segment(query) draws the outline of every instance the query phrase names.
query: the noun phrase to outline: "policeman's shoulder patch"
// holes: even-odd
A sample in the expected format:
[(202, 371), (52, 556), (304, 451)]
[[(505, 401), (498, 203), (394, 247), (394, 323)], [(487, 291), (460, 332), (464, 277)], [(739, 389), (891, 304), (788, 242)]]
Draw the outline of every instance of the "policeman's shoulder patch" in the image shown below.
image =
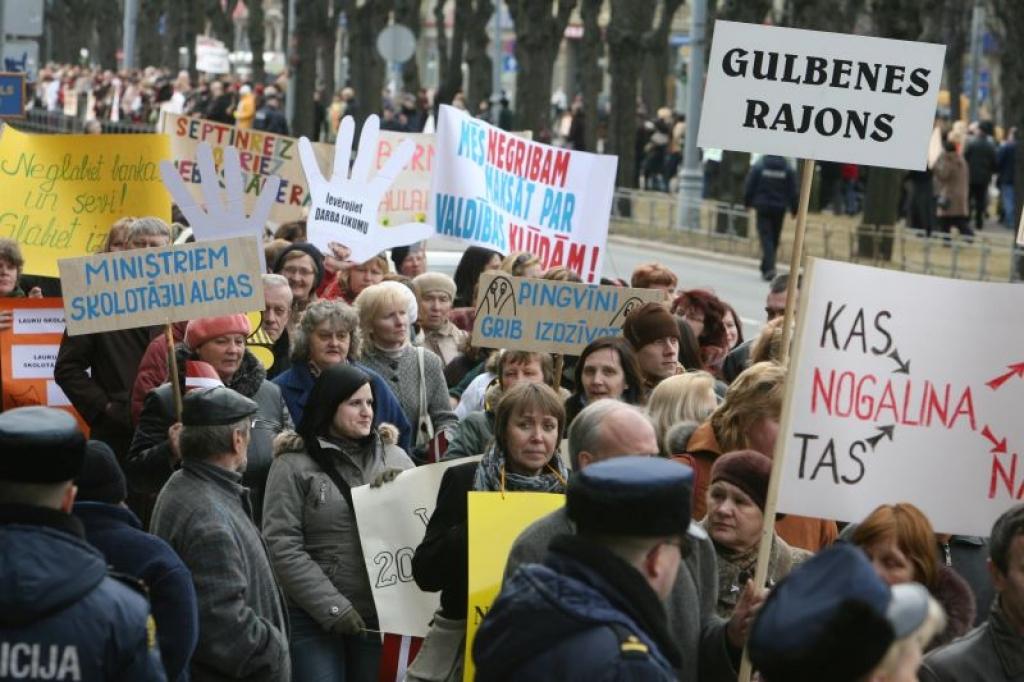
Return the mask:
[(613, 624), (612, 629), (614, 630), (619, 641), (619, 650), (621, 658), (634, 659), (647, 659), (650, 655), (650, 648), (634, 632), (620, 624)]
[(156, 622), (152, 615), (148, 615), (146, 623), (147, 639), (147, 648), (151, 650), (155, 649), (157, 642), (157, 633)]
[(108, 569), (108, 576), (120, 583), (130, 588), (141, 595), (148, 601), (149, 599), (149, 590), (145, 583), (137, 577), (127, 574)]

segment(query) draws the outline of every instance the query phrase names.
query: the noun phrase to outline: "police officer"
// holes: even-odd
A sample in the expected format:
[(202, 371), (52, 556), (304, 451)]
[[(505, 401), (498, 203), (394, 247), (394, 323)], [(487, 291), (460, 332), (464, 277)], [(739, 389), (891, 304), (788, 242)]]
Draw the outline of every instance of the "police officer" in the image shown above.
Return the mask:
[(104, 680), (132, 682), (166, 679), (156, 643), (156, 631), (142, 587), (110, 577), (103, 554), (85, 542), (82, 524), (69, 514), (77, 492), (73, 482), (83, 466), (86, 442), (74, 419), (65, 411), (44, 407), (23, 407), (0, 413), (0, 557), (0, 676), (0, 680)]
[(523, 564), (510, 578), (479, 629), (472, 649), (479, 680), (554, 680), (568, 682), (601, 679), (674, 680), (681, 661), (668, 626), (663, 602), (672, 590), (686, 544), (690, 518), (693, 470), (668, 460), (628, 455), (592, 464), (575, 475), (569, 482), (566, 508), (578, 534), (558, 536), (551, 543), (543, 564)]
[(771, 281), (776, 277), (775, 262), (787, 207), (794, 216), (797, 211), (798, 195), (795, 174), (783, 157), (774, 155), (766, 155), (757, 161), (751, 169), (746, 180), (744, 201), (745, 206), (755, 208), (757, 218), (757, 230), (762, 249), (762, 258), (760, 266), (762, 276), (765, 281)]

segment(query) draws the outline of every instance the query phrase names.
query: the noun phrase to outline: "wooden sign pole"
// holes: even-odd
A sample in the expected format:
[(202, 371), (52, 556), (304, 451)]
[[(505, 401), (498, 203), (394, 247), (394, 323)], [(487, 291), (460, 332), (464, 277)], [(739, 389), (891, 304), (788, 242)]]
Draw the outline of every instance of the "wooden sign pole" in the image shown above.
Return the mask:
[[(803, 247), (809, 201), (815, 166), (814, 159), (805, 159), (803, 163), (795, 234), (792, 248), (783, 327), (783, 333), (780, 364), (788, 366), (791, 335), (794, 320)], [(764, 512), (764, 519), (754, 579), (754, 586), (763, 587), (766, 583), (770, 553), (775, 532), (775, 518), (777, 506), (778, 491), (785, 448), (784, 439), (781, 435), (776, 441), (771, 474)], [(738, 678), (739, 682), (750, 682), (752, 670), (747, 647), (745, 647)]]
[(176, 421), (180, 422), (182, 418), (182, 400), (180, 383), (173, 331), (171, 323), (167, 323), (165, 330), (169, 355), (168, 367), (172, 386), (172, 392), (174, 403), (176, 417)]

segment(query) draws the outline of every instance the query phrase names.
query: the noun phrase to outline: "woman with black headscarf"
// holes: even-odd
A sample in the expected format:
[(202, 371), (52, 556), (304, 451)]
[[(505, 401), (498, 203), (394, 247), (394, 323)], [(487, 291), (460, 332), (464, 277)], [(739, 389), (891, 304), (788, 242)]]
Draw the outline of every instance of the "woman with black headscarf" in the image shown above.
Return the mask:
[(400, 471), (414, 466), (404, 451), (395, 445), (397, 430), (389, 424), (378, 424), (373, 410), (374, 398), (370, 376), (352, 365), (340, 364), (323, 369), (312, 389), (298, 432), (283, 433), (275, 443), (275, 458), (268, 477), (263, 529), (274, 568), (288, 599), (291, 628), (290, 642), (293, 676), (298, 680), (343, 680), (347, 682), (376, 681), (382, 642), (374, 630), (379, 628), (352, 503), (351, 488), (367, 483), (378, 485), (394, 479)]

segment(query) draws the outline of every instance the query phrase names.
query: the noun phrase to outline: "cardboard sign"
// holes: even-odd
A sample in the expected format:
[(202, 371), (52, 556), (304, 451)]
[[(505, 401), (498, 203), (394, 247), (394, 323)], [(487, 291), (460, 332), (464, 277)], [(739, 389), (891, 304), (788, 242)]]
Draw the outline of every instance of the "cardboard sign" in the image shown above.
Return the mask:
[(0, 333), (0, 388), (3, 410), (33, 405), (56, 407), (67, 410), (75, 417), (84, 433), (88, 434), (88, 427), (53, 378), (53, 372), (64, 329), (64, 310), (61, 298), (2, 298), (0, 302), (0, 311), (12, 311), (12, 327)]
[(375, 489), (365, 485), (352, 489), (354, 510), (359, 527), (360, 540), (380, 625), (380, 632), (425, 637), (431, 620), (440, 603), (440, 593), (428, 593), (419, 589), (412, 577), (412, 557), (423, 539), (427, 524), (434, 510), (441, 481), (445, 471), (451, 466), (479, 460), (480, 456), (418, 467), (402, 472), (394, 481)]
[(265, 304), (261, 276), (261, 264), (251, 245), (251, 237), (192, 243), (162, 248), (131, 250), (59, 261), (68, 334), (73, 335), (169, 323), (197, 318), (262, 310)]
[(923, 171), (935, 115), (945, 52), (943, 45), (721, 21), (716, 21), (698, 137), (699, 146)]
[(479, 280), (477, 310), (471, 340), (474, 346), (574, 355), (578, 356), (589, 343), (601, 337), (619, 335), (625, 318), (631, 310), (647, 302), (661, 302), (665, 295), (659, 290), (588, 285), (576, 283), (510, 276), (504, 273), (491, 271), (482, 274)]
[(378, 218), (381, 202), (390, 187), (414, 155), (417, 146), (410, 140), (405, 140), (396, 147), (372, 178), (371, 170), (377, 161), (379, 130), (379, 118), (374, 113), (364, 121), (360, 136), (359, 149), (364, 151), (349, 168), (355, 123), (351, 116), (343, 117), (336, 141), (333, 170), (329, 179), (324, 176), (314, 157), (310, 141), (304, 137), (299, 139), (299, 151), (312, 199), (307, 225), (307, 240), (325, 253), (330, 253), (332, 243), (350, 248), (352, 262), (361, 263), (392, 247), (407, 245), (424, 240), (433, 234), (433, 229), (426, 224), (417, 222), (383, 226)]
[(22, 133), (7, 126), (0, 142), (0, 182), (5, 200), (0, 213), (0, 236), (18, 240), (26, 261), (25, 273), (57, 277), (57, 259), (86, 255), (101, 248), (112, 223), (125, 215), (154, 216), (170, 220), (170, 201), (160, 179), (159, 162), (170, 155), (165, 135), (134, 134), (74, 135), (37, 135)]
[(25, 114), (25, 73), (10, 73), (0, 72), (0, 119), (7, 118), (23, 118)]
[(467, 631), (465, 653), (464, 680), (474, 680), (472, 656), (473, 641), (480, 625), (500, 591), (508, 555), (515, 540), (525, 528), (538, 519), (564, 506), (566, 496), (559, 494), (524, 492), (474, 492), (468, 493), (468, 544), (469, 554)]
[(1024, 395), (1024, 359), (1018, 340), (1024, 321), (1024, 291), (1017, 285), (953, 280), (815, 259), (802, 291), (797, 344), (780, 434), (785, 446), (778, 511), (857, 522), (882, 503), (911, 502), (929, 517), (937, 532), (987, 536), (996, 517), (1024, 498), (1024, 424), (1018, 410)]
[(449, 106), (441, 106), (437, 132), (436, 169), (432, 179), (429, 222), (436, 227), (436, 234), (502, 252), (529, 251), (541, 260), (543, 269), (561, 265), (578, 274), (588, 284), (600, 280), (617, 165), (617, 157), (568, 150), (522, 139)]
[[(281, 223), (302, 219), (310, 202), (306, 180), (298, 155), (297, 139), (286, 136), (223, 124), (212, 121), (165, 112), (163, 119), (164, 130), (170, 139), (171, 157), (177, 172), (196, 202), (204, 202), (201, 186), (201, 170), (197, 162), (199, 145), (204, 142), (210, 145), (218, 173), (223, 172), (224, 150), (229, 147), (237, 148), (242, 174), (242, 185), (245, 196), (244, 211), (250, 215), (268, 177), (277, 175), (282, 180), (276, 191), (269, 218), (274, 222)], [(331, 145), (318, 143), (311, 145), (320, 168), (328, 168), (332, 152)]]
[(400, 172), (383, 197), (379, 207), (379, 218), (382, 225), (396, 225), (406, 223), (425, 223), (429, 204), (431, 177), (434, 169), (435, 147), (435, 135), (428, 133), (405, 133), (382, 130), (377, 145), (377, 158), (375, 168), (379, 171), (403, 141), (410, 140), (415, 146), (415, 150), (407, 166)]

